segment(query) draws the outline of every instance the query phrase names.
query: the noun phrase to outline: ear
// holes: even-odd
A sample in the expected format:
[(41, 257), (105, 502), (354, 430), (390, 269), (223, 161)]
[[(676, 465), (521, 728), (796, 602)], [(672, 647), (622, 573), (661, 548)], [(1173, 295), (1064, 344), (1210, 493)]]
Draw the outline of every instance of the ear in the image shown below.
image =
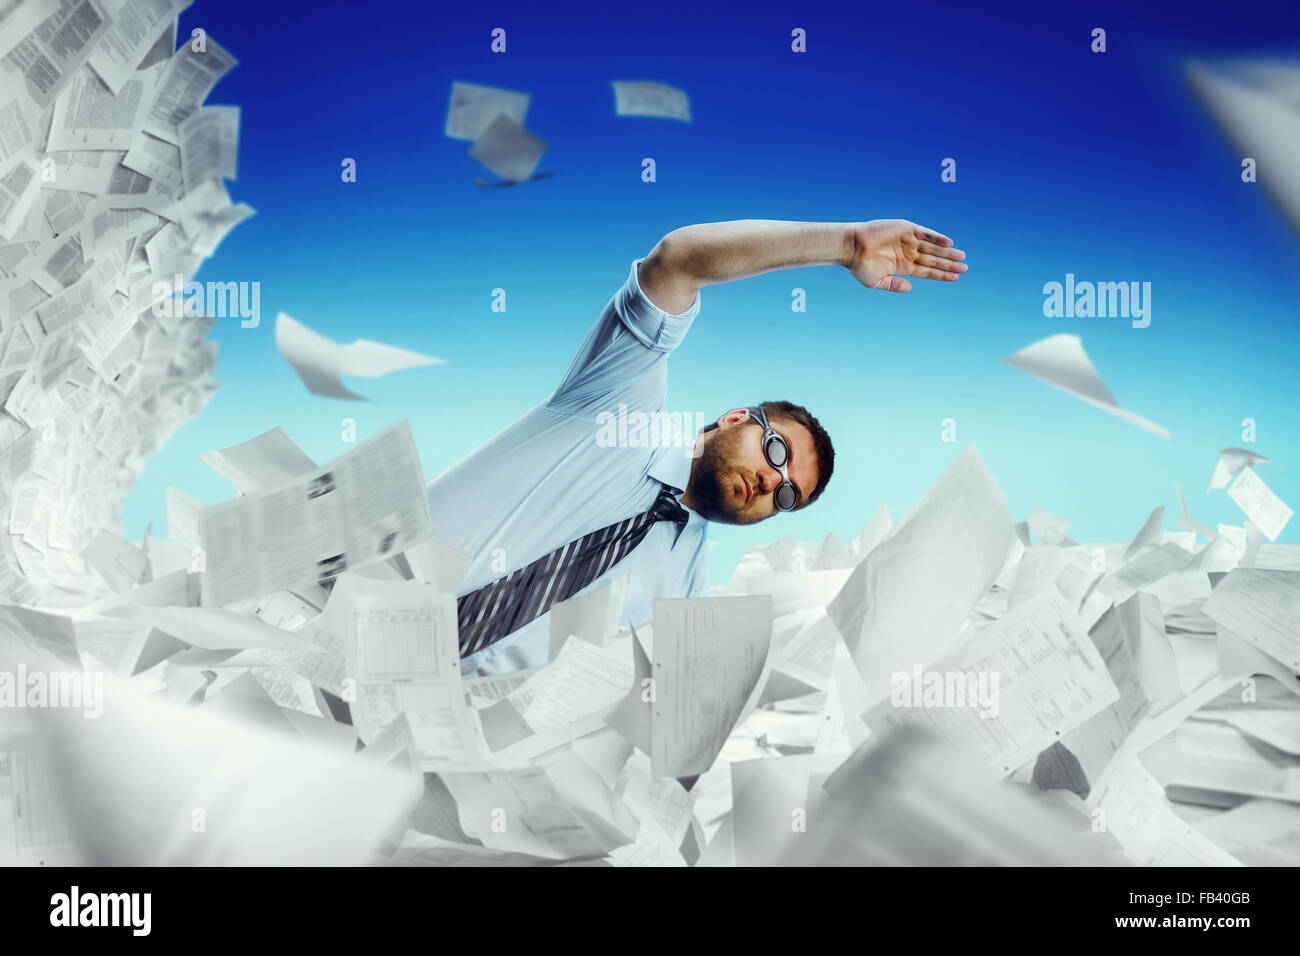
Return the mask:
[(739, 409), (734, 409), (728, 412), (717, 421), (719, 429), (724, 429), (749, 420), (750, 416), (748, 410), (743, 408)]

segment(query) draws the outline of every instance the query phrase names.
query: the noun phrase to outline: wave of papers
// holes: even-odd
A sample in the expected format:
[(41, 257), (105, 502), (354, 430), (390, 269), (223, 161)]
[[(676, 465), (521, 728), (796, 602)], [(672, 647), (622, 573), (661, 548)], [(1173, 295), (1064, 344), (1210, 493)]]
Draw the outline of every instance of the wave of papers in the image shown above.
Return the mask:
[(70, 606), (83, 602), (106, 582), (137, 584), (148, 562), (147, 550), (120, 539), (120, 509), (146, 457), (205, 405), (218, 386), (212, 381), (218, 347), (204, 340), (214, 321), (176, 309), (154, 309), (159, 291), (189, 280), (232, 228), (253, 210), (231, 202), (222, 178), (234, 178), (238, 109), (202, 106), (203, 99), (236, 61), (210, 37), (205, 52), (175, 48), (175, 18), (187, 2), (28, 1), (7, 5), (0, 32), (0, 168), (0, 515), (0, 602)]

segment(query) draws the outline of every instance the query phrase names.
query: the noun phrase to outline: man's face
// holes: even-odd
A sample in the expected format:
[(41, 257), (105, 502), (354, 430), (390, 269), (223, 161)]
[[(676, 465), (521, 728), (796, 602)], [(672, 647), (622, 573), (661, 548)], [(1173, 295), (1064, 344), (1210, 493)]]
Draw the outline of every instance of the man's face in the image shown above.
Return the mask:
[[(751, 524), (776, 514), (775, 491), (782, 479), (780, 471), (769, 463), (762, 449), (763, 427), (744, 410), (735, 410), (722, 417), (717, 429), (706, 434), (703, 449), (693, 464), (689, 488), (681, 500), (708, 520), (728, 524)], [(800, 424), (769, 415), (770, 425), (786, 442), (790, 450), (787, 471), (798, 492), (796, 509), (803, 507), (819, 476), (811, 432)]]

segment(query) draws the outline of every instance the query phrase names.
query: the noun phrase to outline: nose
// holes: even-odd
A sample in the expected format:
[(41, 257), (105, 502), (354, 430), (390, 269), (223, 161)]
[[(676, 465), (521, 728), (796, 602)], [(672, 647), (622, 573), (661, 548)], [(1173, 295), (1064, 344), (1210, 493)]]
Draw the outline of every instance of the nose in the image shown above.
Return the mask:
[(769, 464), (765, 463), (763, 467), (756, 473), (759, 483), (759, 493), (765, 495), (771, 494), (775, 488), (782, 480), (779, 472)]

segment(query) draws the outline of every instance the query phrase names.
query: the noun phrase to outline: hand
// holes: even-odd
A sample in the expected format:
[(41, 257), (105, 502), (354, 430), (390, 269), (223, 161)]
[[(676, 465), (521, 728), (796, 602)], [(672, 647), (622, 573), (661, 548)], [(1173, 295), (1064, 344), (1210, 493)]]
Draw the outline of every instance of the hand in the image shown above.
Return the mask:
[(855, 278), (866, 287), (896, 292), (909, 292), (912, 287), (906, 276), (955, 281), (967, 270), (964, 252), (954, 248), (950, 238), (906, 220), (874, 220), (851, 227), (851, 253), (847, 266)]

